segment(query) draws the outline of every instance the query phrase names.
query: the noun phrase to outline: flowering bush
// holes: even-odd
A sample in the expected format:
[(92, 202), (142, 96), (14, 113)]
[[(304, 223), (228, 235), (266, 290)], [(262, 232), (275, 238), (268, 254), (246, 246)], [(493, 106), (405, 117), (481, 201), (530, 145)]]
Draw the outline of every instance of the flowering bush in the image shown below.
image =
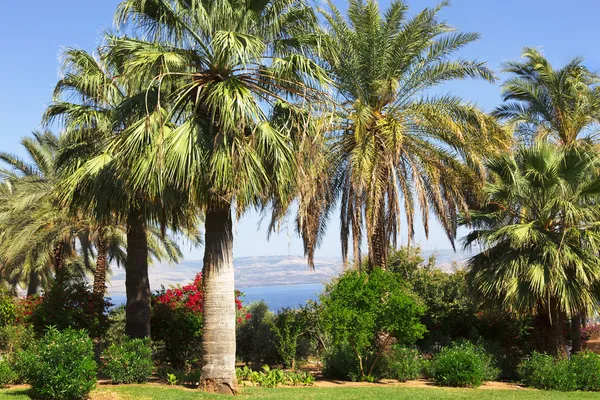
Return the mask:
[(586, 341), (589, 340), (596, 340), (600, 339), (600, 324), (594, 324), (596, 325), (591, 325), (587, 326), (581, 330), (581, 334), (582, 340)]
[[(196, 363), (201, 358), (202, 313), (204, 296), (202, 284), (202, 274), (198, 273), (193, 282), (184, 286), (173, 286), (168, 289), (163, 288), (153, 295), (152, 303), (151, 333), (153, 342), (158, 343), (157, 356), (159, 361), (171, 363), (175, 368), (181, 368), (188, 364)], [(245, 313), (241, 299), (241, 292), (236, 291), (235, 300), (238, 314), (237, 319), (239, 324), (245, 318), (250, 318), (249, 314)]]
[(43, 298), (38, 295), (28, 296), (29, 297), (20, 298), (15, 300), (15, 324), (30, 324), (32, 315), (37, 306), (41, 305)]

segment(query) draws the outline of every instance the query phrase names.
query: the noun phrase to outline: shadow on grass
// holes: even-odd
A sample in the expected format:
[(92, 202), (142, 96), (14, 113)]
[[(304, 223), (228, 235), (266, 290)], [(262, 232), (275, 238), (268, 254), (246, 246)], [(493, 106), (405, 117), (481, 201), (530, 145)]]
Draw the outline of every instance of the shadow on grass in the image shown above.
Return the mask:
[(33, 398), (32, 395), (32, 390), (30, 389), (15, 389), (17, 390), (12, 390), (4, 392), (4, 395), (9, 396), (25, 396), (28, 398)]

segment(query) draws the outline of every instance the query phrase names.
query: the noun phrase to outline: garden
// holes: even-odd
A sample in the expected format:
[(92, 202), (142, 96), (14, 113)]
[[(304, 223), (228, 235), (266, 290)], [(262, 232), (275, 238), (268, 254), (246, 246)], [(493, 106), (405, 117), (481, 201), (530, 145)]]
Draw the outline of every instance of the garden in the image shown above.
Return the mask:
[[(122, 0), (114, 13), (115, 29), (105, 32), (93, 52), (70, 46), (60, 52), (60, 74), (42, 117), (41, 129), (22, 139), (20, 155), (0, 151), (0, 397), (52, 400), (155, 398), (218, 398), (225, 394), (254, 398), (466, 398), (590, 398), (600, 391), (600, 263), (600, 77), (578, 57), (556, 68), (539, 48), (523, 47), (520, 60), (502, 64), (501, 103), (490, 113), (462, 97), (437, 92), (439, 85), (475, 79), (494, 84), (499, 79), (486, 63), (463, 56), (462, 49), (481, 39), (477, 33), (457, 31), (439, 16), (449, 3), (412, 12), (403, 1), (394, 0), (383, 10), (376, 0), (349, 0), (342, 9), (331, 3), (318, 7), (303, 0)], [(331, 220), (339, 220), (341, 273), (329, 282), (317, 301), (272, 311), (265, 302), (247, 303), (234, 282), (234, 222), (249, 212), (258, 213), (272, 235), (292, 219), (310, 270)], [(192, 280), (151, 291), (151, 263), (181, 263), (184, 244), (204, 250), (203, 267)], [(428, 235), (434, 222), (447, 237), (452, 248), (465, 250), (466, 262), (441, 270), (434, 257), (424, 259), (414, 237), (416, 224)], [(126, 305), (114, 306), (107, 295), (107, 283), (116, 268), (124, 268)]]

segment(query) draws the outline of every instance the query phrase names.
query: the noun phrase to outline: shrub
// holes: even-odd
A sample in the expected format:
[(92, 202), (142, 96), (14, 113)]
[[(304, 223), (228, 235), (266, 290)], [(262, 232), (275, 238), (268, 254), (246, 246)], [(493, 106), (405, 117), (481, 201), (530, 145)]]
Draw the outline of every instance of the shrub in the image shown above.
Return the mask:
[(0, 327), (2, 327), (13, 324), (16, 318), (16, 311), (15, 300), (14, 296), (5, 289), (0, 287)]
[(315, 381), (314, 376), (307, 372), (291, 372), (278, 369), (271, 369), (268, 365), (264, 365), (260, 371), (254, 371), (246, 366), (243, 368), (236, 368), (236, 374), (238, 381), (250, 382), (257, 386), (268, 387), (272, 388), (281, 385), (288, 385), (292, 386), (305, 385), (313, 385)]
[(331, 349), (325, 352), (323, 358), (323, 369), (322, 373), (325, 378), (357, 381), (360, 377), (360, 367), (356, 356), (352, 348), (349, 344), (343, 344), (343, 343), (335, 346)]
[(0, 347), (6, 354), (10, 356), (21, 350), (27, 349), (35, 340), (35, 334), (31, 326), (23, 325), (8, 325), (0, 328)]
[[(48, 326), (54, 326), (60, 330), (71, 328), (77, 330), (85, 329), (93, 337), (101, 337), (105, 332), (108, 326), (107, 312), (111, 305), (107, 300), (95, 297), (89, 285), (79, 282), (70, 282), (62, 286), (55, 284), (41, 297), (41, 301), (31, 309), (31, 320), (37, 333), (41, 335)], [(101, 300), (103, 307), (99, 311), (96, 306)]]
[(0, 360), (0, 388), (3, 388), (15, 383), (18, 381), (18, 375), (14, 370), (12, 364), (7, 360)]
[(112, 344), (103, 354), (105, 361), (103, 371), (111, 380), (112, 384), (133, 383), (142, 383), (148, 381), (152, 374), (153, 369), (152, 354), (152, 350), (148, 339), (130, 339), (122, 341), (120, 344)]
[(287, 308), (283, 308), (272, 321), (272, 328), (275, 335), (275, 343), (279, 356), (283, 361), (287, 368), (295, 369), (295, 365), (299, 341), (300, 336), (306, 331), (306, 322), (301, 311)]
[[(323, 320), (335, 344), (349, 344), (357, 360), (361, 377), (372, 374), (380, 357), (378, 357), (394, 340), (402, 344), (411, 344), (423, 335), (425, 328), (419, 321), (425, 309), (408, 288), (400, 275), (376, 269), (369, 274), (359, 274), (352, 270), (340, 277), (338, 281), (328, 287), (325, 294), (321, 296), (323, 307)], [(371, 357), (369, 362), (365, 362), (370, 353), (376, 353), (376, 357)], [(386, 338), (382, 344), (377, 341), (380, 337)]]
[(31, 386), (32, 394), (36, 397), (55, 400), (66, 400), (85, 399), (96, 384), (97, 365), (94, 359), (93, 345), (88, 335), (84, 330), (77, 331), (69, 328), (61, 332), (52, 326), (43, 337), (34, 345), (19, 353), (17, 364), (17, 369)]
[(428, 371), (429, 377), (437, 384), (442, 386), (465, 387), (479, 387), (484, 381), (496, 379), (499, 372), (493, 365), (491, 357), (480, 347), (474, 345), (468, 342), (463, 342), (443, 349), (434, 357), (429, 366)]
[[(197, 363), (201, 356), (202, 314), (203, 301), (202, 280), (202, 274), (198, 273), (192, 283), (184, 286), (173, 286), (168, 289), (163, 288), (152, 296), (151, 334), (153, 342), (163, 343), (156, 355), (159, 361), (170, 363), (176, 368), (182, 368), (187, 364)], [(243, 312), (243, 307), (240, 299), (241, 293), (237, 290), (235, 299), (238, 312), (237, 322), (240, 323), (250, 316)]]
[(237, 325), (236, 334), (236, 357), (244, 362), (248, 362), (261, 365), (268, 364), (276, 364), (281, 362), (275, 343), (277, 339), (273, 327), (274, 314), (269, 309), (267, 304), (263, 301), (252, 303), (246, 308), (251, 317)]
[(385, 370), (380, 374), (382, 377), (396, 379), (401, 382), (403, 382), (420, 378), (422, 374), (423, 364), (419, 353), (416, 349), (412, 349), (401, 346), (395, 345), (385, 357)]
[(587, 391), (600, 391), (600, 355), (594, 353), (589, 351), (583, 351), (572, 356), (571, 361), (571, 368), (577, 379), (577, 389)]

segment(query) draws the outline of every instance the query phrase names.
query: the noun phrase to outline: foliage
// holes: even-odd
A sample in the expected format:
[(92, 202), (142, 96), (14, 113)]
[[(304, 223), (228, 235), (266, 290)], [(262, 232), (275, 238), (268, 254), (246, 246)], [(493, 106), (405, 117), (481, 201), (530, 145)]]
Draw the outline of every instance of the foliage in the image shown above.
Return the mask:
[(423, 361), (418, 351), (418, 350), (397, 345), (394, 345), (389, 352), (385, 354), (384, 360), (382, 361), (383, 367), (379, 367), (382, 372), (378, 373), (382, 377), (396, 379), (401, 382), (418, 379), (422, 376), (423, 366)]
[(357, 381), (361, 377), (359, 361), (351, 345), (347, 343), (339, 343), (323, 353), (323, 368), (322, 373), (325, 378), (333, 379)]
[(43, 300), (42, 296), (35, 295), (31, 295), (23, 298), (15, 299), (15, 311), (16, 315), (15, 322), (17, 324), (26, 324), (28, 325), (32, 323), (32, 315), (35, 310)]
[(0, 288), (0, 327), (2, 327), (13, 324), (16, 318), (16, 307), (15, 303), (14, 296), (6, 290)]
[(523, 62), (511, 61), (504, 64), (503, 72), (512, 75), (502, 85), (502, 95), (504, 103), (494, 110), (493, 115), (507, 122), (508, 126), (515, 131), (517, 137), (527, 143), (536, 140), (548, 140), (565, 146), (585, 141), (598, 142), (597, 130), (600, 125), (600, 93), (599, 89), (600, 76), (582, 65), (583, 59), (577, 58), (570, 61), (562, 68), (554, 68), (539, 49), (527, 47), (522, 52)]
[(14, 370), (12, 363), (5, 359), (1, 359), (0, 362), (0, 388), (3, 388), (15, 383), (18, 381), (18, 374)]
[[(351, 271), (345, 274), (327, 288), (326, 292), (321, 298), (323, 305), (323, 316), (334, 343), (340, 344), (345, 343), (349, 344), (358, 359), (360, 376), (365, 376), (365, 369), (369, 367), (368, 374), (372, 373), (382, 351), (394, 339), (403, 344), (411, 344), (423, 335), (425, 328), (419, 321), (425, 309), (407, 287), (403, 280), (397, 274), (376, 270), (368, 275)], [(377, 353), (368, 366), (363, 364), (369, 352)], [(378, 339), (383, 336), (383, 343), (378, 343)]]
[(572, 370), (577, 378), (577, 389), (585, 391), (600, 391), (600, 355), (597, 354), (590, 351), (583, 351), (572, 356), (570, 361)]
[(486, 353), (483, 349), (468, 342), (462, 342), (443, 349), (435, 356), (429, 365), (427, 372), (430, 378), (437, 384), (442, 386), (465, 387), (479, 387), (483, 382), (496, 379), (500, 371), (493, 366), (493, 361), (490, 355)]
[(96, 384), (97, 365), (95, 361), (92, 341), (84, 330), (77, 331), (69, 328), (61, 331), (51, 326), (46, 333), (36, 344), (21, 352), (18, 359), (17, 368), (20, 373), (32, 387), (32, 392), (36, 397), (53, 400), (72, 400), (85, 399)]
[(278, 351), (275, 345), (277, 339), (273, 327), (273, 320), (275, 316), (269, 309), (267, 304), (263, 301), (250, 303), (247, 307), (247, 311), (250, 317), (238, 324), (236, 332), (236, 357), (242, 361), (249, 362), (260, 365), (267, 364), (273, 365), (281, 361)]
[(264, 365), (260, 371), (254, 371), (246, 366), (242, 368), (236, 368), (236, 374), (239, 381), (245, 382), (249, 382), (257, 386), (272, 388), (282, 385), (296, 386), (303, 385), (307, 386), (314, 384), (315, 380), (314, 376), (307, 372), (284, 371), (279, 369), (271, 369), (268, 365)]
[(523, 361), (518, 367), (518, 373), (523, 383), (528, 386), (540, 389), (566, 391), (577, 390), (577, 377), (574, 373), (569, 359), (565, 358), (555, 358), (550, 355), (538, 353), (534, 351), (529, 358)]
[(480, 246), (483, 251), (468, 260), (468, 283), (480, 299), (519, 315), (535, 315), (539, 324), (539, 342), (550, 353), (560, 352), (565, 342), (563, 321), (567, 315), (579, 315), (593, 309), (598, 301), (597, 286), (600, 282), (600, 267), (597, 262), (597, 250), (600, 246), (597, 222), (600, 218), (600, 207), (597, 200), (600, 193), (599, 157), (596, 150), (585, 144), (564, 148), (539, 143), (529, 148), (520, 147), (514, 155), (507, 155), (489, 161), (490, 180), (485, 189), (486, 202), (484, 208), (472, 212), (470, 222), (464, 222), (473, 229), (464, 239), (465, 247)]
[[(483, 177), (482, 159), (508, 147), (509, 136), (493, 119), (475, 106), (456, 96), (431, 96), (430, 89), (446, 82), (472, 78), (494, 81), (493, 73), (484, 63), (453, 56), (461, 49), (479, 39), (479, 34), (455, 31), (438, 16), (445, 4), (421, 11), (409, 18), (408, 7), (403, 1), (393, 1), (383, 13), (377, 1), (350, 0), (346, 18), (332, 2), (321, 12), (326, 24), (319, 30), (323, 49), (320, 55), (335, 81), (339, 103), (330, 118), (334, 121), (323, 128), (327, 139), (321, 151), (328, 153), (325, 166), (316, 165), (329, 174), (316, 174), (314, 182), (301, 190), (297, 221), (307, 249), (316, 246), (325, 231), (325, 226), (339, 199), (343, 258), (346, 263), (351, 236), (355, 264), (360, 267), (362, 237), (368, 238), (369, 268), (386, 267), (389, 244), (395, 246), (400, 230), (400, 213), (404, 213), (404, 222), (409, 238), (413, 239), (415, 215), (420, 208), (426, 235), (429, 231), (429, 215), (436, 215), (452, 244), (456, 233), (458, 209), (465, 211), (473, 193), (479, 186)], [(302, 170), (302, 178), (313, 175)]]
[(152, 352), (149, 339), (128, 339), (119, 344), (112, 344), (103, 354), (105, 364), (102, 370), (104, 374), (108, 376), (113, 384), (132, 383), (142, 383), (148, 381), (152, 374), (153, 369)]
[(109, 327), (107, 328), (103, 338), (103, 343), (104, 347), (108, 347), (112, 344), (119, 344), (126, 340), (128, 337), (125, 330), (126, 319), (126, 315), (125, 306), (119, 306), (111, 309), (108, 315)]
[(273, 320), (272, 325), (273, 332), (275, 333), (275, 345), (280, 357), (287, 368), (295, 369), (296, 358), (298, 349), (298, 343), (300, 336), (305, 333), (307, 323), (301, 310), (296, 310), (288, 308), (281, 309)]
[(581, 334), (582, 340), (586, 341), (587, 340), (595, 340), (600, 339), (600, 324), (596, 324), (592, 325), (589, 325), (581, 329)]
[(19, 351), (27, 349), (35, 342), (35, 334), (33, 328), (28, 325), (9, 325), (0, 328), (0, 348), (3, 352), (5, 358), (14, 363), (17, 354)]
[[(95, 296), (89, 286), (82, 282), (66, 282), (62, 284), (55, 283), (41, 298), (41, 302), (32, 310), (31, 321), (36, 331), (39, 335), (49, 326), (53, 326), (60, 330), (71, 328), (75, 330), (85, 329), (92, 337), (101, 337), (109, 327), (107, 313), (112, 303), (102, 297)], [(103, 304), (101, 312), (96, 307), (98, 303)]]
[[(168, 289), (163, 288), (152, 296), (152, 304), (151, 331), (153, 341), (161, 343), (162, 347), (158, 353), (159, 360), (171, 363), (176, 369), (198, 361), (200, 356), (202, 329), (203, 290), (202, 283), (202, 274), (198, 273), (192, 283), (182, 286), (173, 286)], [(240, 298), (242, 294), (237, 290), (235, 299), (238, 315), (237, 320), (238, 324), (251, 317), (249, 313), (245, 313)]]

